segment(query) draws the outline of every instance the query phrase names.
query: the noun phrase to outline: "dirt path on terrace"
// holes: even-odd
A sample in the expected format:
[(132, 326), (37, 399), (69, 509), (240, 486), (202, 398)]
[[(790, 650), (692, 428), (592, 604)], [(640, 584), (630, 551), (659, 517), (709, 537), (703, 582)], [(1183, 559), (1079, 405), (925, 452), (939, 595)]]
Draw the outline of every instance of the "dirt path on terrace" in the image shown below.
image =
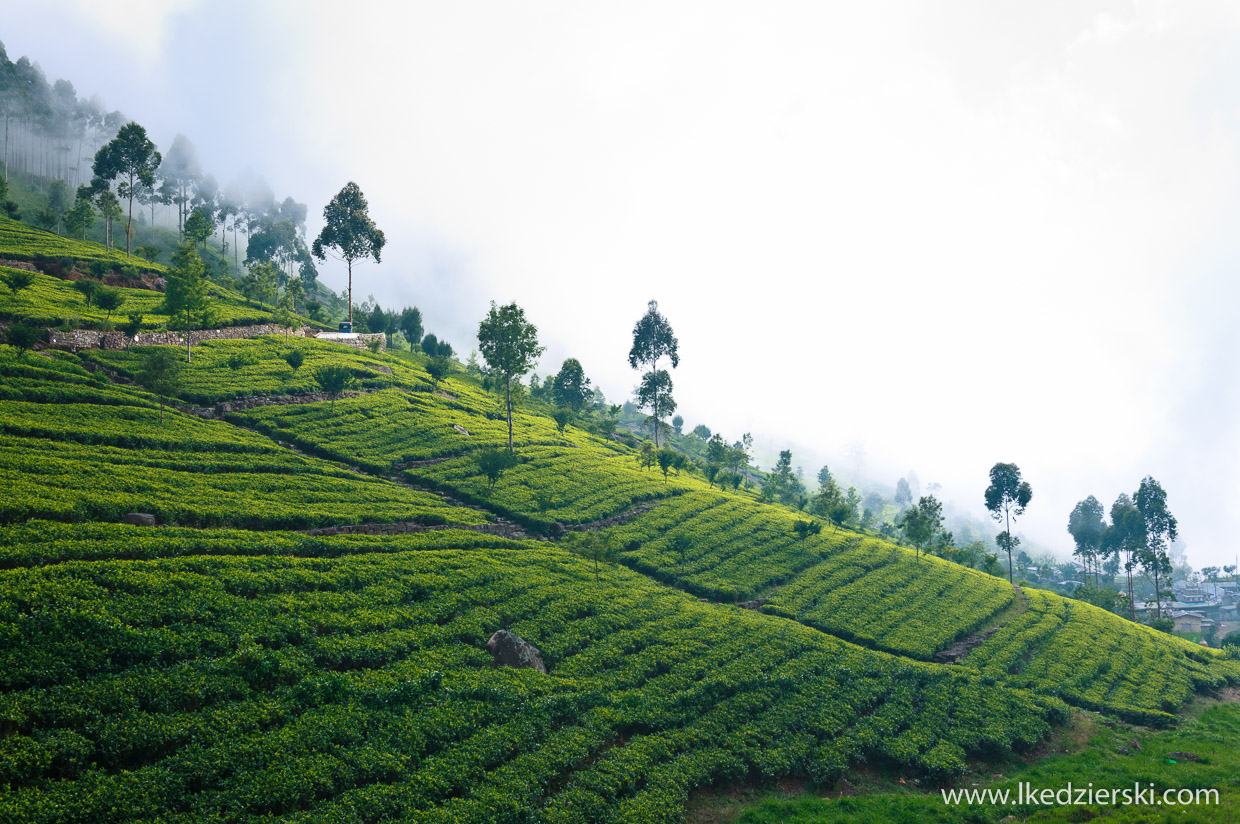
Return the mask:
[(957, 664), (971, 652), (1028, 609), (1028, 601), (1019, 586), (1014, 585), (1013, 589), (1016, 596), (1011, 604), (988, 625), (947, 648), (936, 653), (931, 659), (934, 663), (949, 664)]

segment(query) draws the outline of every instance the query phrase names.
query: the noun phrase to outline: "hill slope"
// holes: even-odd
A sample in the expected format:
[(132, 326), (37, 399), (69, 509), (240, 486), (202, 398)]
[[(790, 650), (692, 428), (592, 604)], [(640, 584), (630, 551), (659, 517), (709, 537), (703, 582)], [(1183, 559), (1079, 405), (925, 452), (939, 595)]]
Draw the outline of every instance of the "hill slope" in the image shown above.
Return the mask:
[[(257, 820), (599, 822), (679, 820), (689, 793), (703, 785), (799, 776), (828, 785), (861, 763), (935, 781), (952, 781), (974, 760), (1032, 747), (1068, 717), (1068, 704), (1165, 726), (1195, 693), (1240, 682), (1240, 663), (1101, 611), (911, 552), (870, 535), (838, 530), (799, 540), (791, 527), (802, 516), (742, 492), (716, 490), (697, 474), (642, 469), (632, 449), (526, 410), (516, 416), (519, 463), (491, 489), (476, 469), (479, 450), (507, 443), (496, 400), (468, 375), (454, 374), (433, 387), (420, 357), (377, 355), (322, 341), (270, 337), (206, 343), (187, 371), (182, 400), (210, 410), (169, 409), (129, 383), (148, 352), (22, 353), (0, 346), (0, 351), (0, 716), (0, 818), (25, 821)], [(484, 645), (499, 628), (518, 633), (540, 648), (549, 672), (492, 668)], [(358, 379), (359, 395), (331, 403), (311, 394), (315, 365), (342, 365)], [(1005, 619), (1006, 623), (955, 667), (930, 662), (936, 651)], [(398, 524), (405, 535), (288, 533), (316, 527)], [(556, 541), (511, 540), (478, 530), (511, 530), (503, 518)], [(119, 524), (130, 510), (153, 513), (160, 528)], [(301, 349), (306, 365), (296, 371), (283, 356)], [(609, 547), (619, 563), (592, 561)], [(36, 312), (10, 300), (13, 316)]]

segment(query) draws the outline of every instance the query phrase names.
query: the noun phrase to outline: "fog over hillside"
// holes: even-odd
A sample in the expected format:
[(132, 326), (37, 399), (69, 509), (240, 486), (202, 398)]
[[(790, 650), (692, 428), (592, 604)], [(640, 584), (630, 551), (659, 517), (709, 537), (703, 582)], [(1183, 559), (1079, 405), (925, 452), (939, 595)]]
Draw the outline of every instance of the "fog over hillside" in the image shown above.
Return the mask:
[[(520, 302), (548, 345), (540, 375), (575, 356), (614, 403), (627, 398), (638, 379), (626, 360), (632, 325), (653, 297), (682, 343), (674, 393), (689, 428), (702, 422), (732, 438), (754, 431), (763, 468), (787, 445), (810, 479), (825, 461), (849, 474), (851, 444), (865, 448), (864, 475), (889, 486), (910, 469), (980, 517), (989, 466), (1000, 460), (1019, 464), (1035, 495), (1020, 528), (1034, 543), (1069, 554), (1068, 512), (1088, 494), (1108, 504), (1151, 474), (1166, 488), (1193, 566), (1233, 562), (1240, 519), (1240, 370), (1235, 355), (1240, 164), (1240, 8), (1233, 4), (1043, 3), (523, 4), (92, 3), (51, 0), (6, 8), (0, 37), (11, 59), (23, 55), (144, 125), (163, 150), (182, 132), (222, 183), (252, 172), (309, 207), (309, 236), (318, 233), (323, 205), (348, 179), (359, 182), (388, 241), (381, 264), (355, 267), (355, 294), (422, 308), (429, 327), (467, 356), (489, 300)], [(344, 264), (327, 264), (321, 280), (343, 289)]]

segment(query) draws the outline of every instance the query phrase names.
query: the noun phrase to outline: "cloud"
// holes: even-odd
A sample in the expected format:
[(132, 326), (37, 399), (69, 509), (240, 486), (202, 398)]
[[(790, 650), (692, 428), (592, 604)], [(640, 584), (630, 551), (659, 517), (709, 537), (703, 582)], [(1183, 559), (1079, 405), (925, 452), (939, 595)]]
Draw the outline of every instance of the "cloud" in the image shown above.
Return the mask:
[[(543, 373), (576, 356), (613, 401), (623, 399), (638, 379), (625, 363), (629, 331), (649, 299), (657, 298), (683, 342), (682, 365), (673, 375), (683, 416), (734, 436), (751, 429), (770, 445), (806, 444), (795, 460), (813, 468), (860, 439), (879, 478), (889, 484), (911, 467), (977, 513), (991, 463), (1016, 460), (1036, 489), (1024, 526), (1035, 540), (1068, 552), (1067, 513), (1088, 493), (1108, 501), (1153, 473), (1184, 506), (1181, 522), (1192, 555), (1216, 555), (1240, 526), (1218, 495), (1236, 486), (1234, 399), (1219, 388), (1235, 376), (1227, 356), (1238, 249), (1231, 239), (1237, 209), (1238, 9), (1228, 3), (977, 3), (810, 4), (260, 4), (235, 23), (241, 4), (121, 14), (90, 11), (83, 25), (148, 43), (145, 97), (115, 85), (112, 104), (190, 136), (222, 180), (247, 164), (310, 207), (311, 221), (346, 180), (358, 181), (389, 240), (383, 262), (357, 271), (356, 292), (421, 305), (429, 327), (466, 353), (489, 300), (521, 302), (549, 345)], [(44, 36), (37, 58), (64, 61), (83, 48)], [(115, 78), (88, 68), (71, 76), (80, 89)], [(323, 280), (340, 288), (344, 273), (328, 266)]]

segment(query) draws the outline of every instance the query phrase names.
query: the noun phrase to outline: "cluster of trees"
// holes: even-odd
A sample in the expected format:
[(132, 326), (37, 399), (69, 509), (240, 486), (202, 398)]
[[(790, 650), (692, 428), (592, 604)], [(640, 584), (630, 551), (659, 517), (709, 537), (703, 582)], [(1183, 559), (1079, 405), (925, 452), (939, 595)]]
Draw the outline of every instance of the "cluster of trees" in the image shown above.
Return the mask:
[(1172, 567), (1169, 555), (1170, 544), (1178, 538), (1178, 522), (1168, 509), (1166, 491), (1152, 476), (1145, 476), (1134, 495), (1121, 493), (1109, 509), (1110, 522), (1105, 521), (1103, 505), (1092, 495), (1077, 503), (1070, 514), (1067, 528), (1075, 543), (1074, 553), (1094, 579), (1094, 586), (1099, 587), (1099, 571), (1105, 566), (1124, 569), (1130, 617), (1135, 618), (1135, 604), (1133, 594), (1133, 576), (1138, 571), (1146, 576), (1154, 588), (1156, 609), (1155, 618), (1161, 618), (1161, 598), (1164, 586), (1170, 582)]
[(417, 306), (405, 306), (399, 309), (385, 309), (370, 295), (365, 301), (353, 307), (353, 331), (361, 333), (382, 333), (387, 335), (388, 348), (407, 347), (411, 353), (417, 347), (430, 358), (450, 358), (456, 355), (455, 349), (447, 340), (439, 338), (435, 333), (426, 331), (423, 325), (423, 315)]
[(70, 190), (88, 181), (88, 163), (98, 149), (115, 135), (127, 119), (118, 111), (107, 111), (98, 98), (81, 99), (70, 81), (60, 79), (50, 84), (40, 68), (24, 56), (12, 62), (0, 43), (0, 118), (3, 122), (2, 175), (6, 182), (14, 175), (29, 181), (61, 179)]
[[(154, 260), (161, 252), (156, 245), (134, 247), (135, 223), (146, 221), (138, 212), (149, 209), (149, 224), (176, 227), (178, 243), (194, 241), (213, 277), (221, 275), (230, 250), (233, 270), (268, 265), (275, 271), (275, 288), (268, 287), (266, 272), (243, 278), (240, 287), (253, 299), (275, 303), (274, 293), (292, 284), (287, 306), (317, 316), (318, 301), (305, 298), (316, 294), (317, 269), (306, 233), (307, 206), (287, 197), (280, 202), (262, 179), (246, 178), (223, 186), (202, 167), (191, 141), (179, 134), (162, 154), (140, 125), (129, 121), (120, 111), (107, 111), (97, 98), (82, 99), (66, 79), (50, 84), (39, 67), (24, 57), (11, 62), (0, 44), (0, 118), (3, 122), (0, 213), (16, 218), (21, 214), (8, 192), (10, 176), (19, 178), (44, 194), (43, 208), (29, 215), (31, 221), (50, 230), (84, 239), (98, 223), (106, 246), (120, 245), (116, 230), (124, 234), (126, 252)], [(205, 252), (211, 238), (218, 240), (218, 255), (207, 259)], [(341, 253), (347, 261), (358, 255), (352, 246)], [(382, 241), (372, 248), (377, 261)], [(324, 248), (332, 249), (331, 238), (325, 238)]]
[(745, 433), (740, 440), (728, 445), (719, 433), (713, 433), (706, 441), (706, 458), (707, 462), (703, 468), (704, 475), (710, 485), (717, 483), (722, 487), (729, 485), (734, 489), (739, 488), (742, 481), (745, 468), (749, 465), (752, 450), (753, 440), (751, 433)]

